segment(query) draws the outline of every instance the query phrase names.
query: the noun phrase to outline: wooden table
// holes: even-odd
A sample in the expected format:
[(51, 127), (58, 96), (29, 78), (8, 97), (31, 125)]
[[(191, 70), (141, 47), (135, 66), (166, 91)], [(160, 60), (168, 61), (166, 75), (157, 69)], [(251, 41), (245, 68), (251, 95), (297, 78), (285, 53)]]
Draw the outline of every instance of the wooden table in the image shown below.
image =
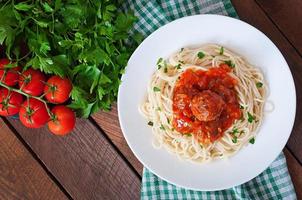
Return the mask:
[[(22, 126), (19, 121), (11, 118), (0, 118), (0, 199), (82, 199), (139, 199), (140, 195), (141, 179), (143, 166), (135, 157), (129, 148), (120, 130), (116, 106), (114, 105), (111, 112), (99, 112), (87, 120), (78, 119), (76, 127), (73, 133), (65, 137), (59, 137), (51, 135), (46, 128), (34, 130), (28, 129)], [(262, 31), (276, 44), (283, 54), (289, 65), (295, 80), (297, 95), (297, 110), (296, 119), (293, 131), (284, 151), (286, 155), (289, 169), (298, 197), (302, 199), (302, 89), (302, 0), (243, 0), (232, 0), (234, 5), (241, 19), (253, 25)]]

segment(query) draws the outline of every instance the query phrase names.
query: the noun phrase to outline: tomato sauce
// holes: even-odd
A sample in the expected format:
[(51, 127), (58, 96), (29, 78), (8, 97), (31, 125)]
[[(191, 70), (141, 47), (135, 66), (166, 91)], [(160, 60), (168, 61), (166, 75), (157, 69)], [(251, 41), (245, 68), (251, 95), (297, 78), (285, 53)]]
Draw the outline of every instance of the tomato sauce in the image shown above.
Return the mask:
[(205, 144), (207, 143), (211, 143), (223, 136), (225, 130), (227, 130), (234, 122), (236, 120), (241, 118), (241, 112), (237, 97), (237, 93), (234, 88), (238, 84), (236, 79), (232, 78), (228, 73), (232, 70), (227, 64), (222, 64), (218, 67), (212, 68), (207, 71), (189, 69), (183, 72), (177, 81), (174, 88), (173, 95), (173, 119), (172, 126), (179, 132), (185, 134), (194, 134), (198, 141)]

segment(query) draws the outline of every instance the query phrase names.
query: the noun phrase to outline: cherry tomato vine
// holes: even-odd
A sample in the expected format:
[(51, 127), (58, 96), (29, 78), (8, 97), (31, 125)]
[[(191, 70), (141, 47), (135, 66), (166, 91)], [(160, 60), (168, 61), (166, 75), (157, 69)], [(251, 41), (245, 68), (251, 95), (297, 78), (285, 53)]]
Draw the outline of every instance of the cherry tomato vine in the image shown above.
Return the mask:
[[(19, 113), (19, 118), (23, 125), (30, 128), (37, 128), (41, 127), (47, 123), (50, 131), (56, 135), (65, 135), (72, 131), (75, 125), (75, 113), (69, 108), (62, 104), (68, 101), (72, 88), (72, 84), (70, 80), (57, 76), (52, 76), (47, 80), (46, 76), (41, 72), (30, 68), (22, 72), (20, 66), (9, 66), (12, 65), (7, 59), (0, 59), (0, 115), (5, 116), (15, 115), (15, 114)], [(50, 105), (54, 105), (52, 109), (50, 109)]]

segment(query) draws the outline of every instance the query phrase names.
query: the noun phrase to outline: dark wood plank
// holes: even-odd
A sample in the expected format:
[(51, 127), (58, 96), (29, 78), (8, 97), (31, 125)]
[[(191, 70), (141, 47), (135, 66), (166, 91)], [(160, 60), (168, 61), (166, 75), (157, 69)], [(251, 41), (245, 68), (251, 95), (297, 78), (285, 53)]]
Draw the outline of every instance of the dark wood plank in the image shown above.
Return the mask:
[(289, 171), (290, 174), (295, 188), (297, 197), (298, 199), (302, 199), (302, 167), (289, 151), (285, 148), (284, 151), (286, 158)]
[[(243, 2), (239, 0), (231, 0), (240, 18), (245, 21), (254, 26), (266, 34), (278, 47), (283, 54), (289, 65), (295, 81), (297, 97), (297, 106), (295, 124), (290, 138), (287, 144), (287, 146), (298, 160), (302, 164), (302, 150), (301, 146), (302, 136), (302, 77), (302, 58), (293, 47), (287, 40), (280, 32), (255, 1), (251, 0), (247, 0)], [(296, 37), (300, 37), (298, 34)]]
[(54, 176), (74, 199), (134, 199), (138, 199), (140, 192), (140, 179), (132, 169), (127, 164), (120, 155), (93, 123), (86, 119), (77, 119), (77, 125), (73, 132), (68, 136), (62, 137), (52, 135), (46, 128), (36, 129), (30, 129), (26, 128), (17, 120), (9, 118), (8, 121), (16, 130), (43, 162)]
[(289, 40), (293, 46), (297, 47), (296, 48), (300, 53), (301, 56), (302, 54), (302, 14), (301, 9), (302, 11), (302, 1), (300, 0), (285, 0), (287, 1), (281, 0), (257, 0), (258, 3), (261, 7), (274, 22)]
[(33, 157), (27, 150), (14, 134), (0, 118), (0, 148), (0, 199), (41, 199), (45, 200), (50, 199), (68, 199), (65, 195), (47, 174), (41, 166)]
[(93, 118), (107, 135), (132, 165), (135, 169), (141, 176), (142, 172), (143, 166), (136, 158), (127, 144), (120, 127), (118, 117), (117, 108), (116, 104), (114, 104), (111, 111), (109, 112), (102, 111), (97, 113), (92, 116)]

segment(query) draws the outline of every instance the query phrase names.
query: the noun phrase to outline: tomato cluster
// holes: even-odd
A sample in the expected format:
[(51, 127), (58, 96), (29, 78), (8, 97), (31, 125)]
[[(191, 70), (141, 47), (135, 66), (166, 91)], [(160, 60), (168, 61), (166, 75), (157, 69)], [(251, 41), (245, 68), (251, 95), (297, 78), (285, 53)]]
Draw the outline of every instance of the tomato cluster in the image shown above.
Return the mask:
[(62, 78), (58, 76), (52, 76), (47, 79), (47, 76), (40, 71), (30, 68), (22, 72), (22, 68), (13, 64), (6, 58), (0, 59), (0, 116), (9, 116), (19, 114), (19, 118), (23, 125), (29, 128), (38, 128), (47, 124), (50, 131), (57, 135), (65, 135), (72, 131), (75, 125), (76, 118), (74, 112), (69, 108), (62, 104), (68, 101), (72, 88), (72, 84), (70, 80), (66, 78)]

